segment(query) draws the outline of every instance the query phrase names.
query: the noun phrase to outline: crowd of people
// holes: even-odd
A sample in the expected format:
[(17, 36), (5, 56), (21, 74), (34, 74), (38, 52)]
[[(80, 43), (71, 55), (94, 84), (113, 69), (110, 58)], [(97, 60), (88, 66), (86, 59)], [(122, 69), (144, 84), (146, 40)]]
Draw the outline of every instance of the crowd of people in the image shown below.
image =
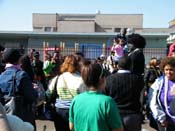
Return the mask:
[[(60, 52), (56, 51), (51, 55), (48, 51), (45, 55), (44, 62), (40, 59), (40, 53), (33, 48), (28, 54), (22, 54), (18, 49), (5, 49), (4, 47), (0, 47), (0, 65), (1, 69), (0, 80), (0, 111), (1, 119), (0, 128), (6, 131), (19, 131), (24, 130), (29, 131), (33, 131), (37, 130), (35, 120), (40, 118), (47, 119), (54, 121), (55, 130), (58, 131), (128, 131), (141, 131), (141, 126), (146, 116), (150, 121), (150, 126), (159, 131), (171, 131), (175, 129), (175, 57), (171, 55), (160, 60), (155, 57), (151, 58), (147, 66), (145, 66), (145, 59), (143, 51), (146, 45), (146, 41), (144, 37), (139, 34), (131, 34), (126, 37), (126, 30), (122, 30), (121, 33), (114, 38), (114, 43), (111, 47), (111, 54), (107, 57), (104, 55), (99, 56), (96, 60), (89, 60), (84, 57), (83, 53), (79, 52), (62, 57)], [(20, 108), (13, 108), (17, 111), (10, 113), (7, 110), (7, 97), (17, 97), (17, 96), (21, 98)], [(41, 98), (41, 93), (45, 94), (42, 100)], [(14, 119), (16, 124), (11, 123)], [(41, 88), (43, 90), (38, 90), (37, 88)], [(50, 117), (47, 116), (50, 111)], [(35, 88), (36, 85), (40, 87)], [(20, 129), (18, 126), (20, 123)]]

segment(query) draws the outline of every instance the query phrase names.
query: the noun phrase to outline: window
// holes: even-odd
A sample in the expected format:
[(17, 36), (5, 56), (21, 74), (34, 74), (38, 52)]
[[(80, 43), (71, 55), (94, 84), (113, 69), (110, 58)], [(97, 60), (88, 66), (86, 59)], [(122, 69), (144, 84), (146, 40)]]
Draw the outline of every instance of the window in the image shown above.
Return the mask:
[(44, 31), (48, 32), (52, 32), (51, 31), (52, 28), (50, 27), (46, 27), (45, 26)]
[(115, 27), (114, 32), (120, 32), (121, 28), (116, 28)]

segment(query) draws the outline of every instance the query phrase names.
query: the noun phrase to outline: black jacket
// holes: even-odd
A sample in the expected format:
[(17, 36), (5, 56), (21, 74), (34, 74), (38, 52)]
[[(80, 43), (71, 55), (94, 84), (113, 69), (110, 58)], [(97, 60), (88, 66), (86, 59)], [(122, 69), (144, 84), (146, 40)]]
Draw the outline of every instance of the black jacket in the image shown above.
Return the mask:
[(140, 95), (142, 90), (144, 86), (143, 78), (137, 75), (129, 73), (116, 73), (112, 75), (111, 74), (108, 78), (107, 76), (107, 81), (105, 89), (105, 94), (110, 96), (114, 99), (117, 104), (120, 111), (120, 113), (136, 113), (140, 112), (141, 106), (140, 99)]
[(138, 48), (135, 49), (135, 50), (130, 53), (129, 52), (129, 56), (131, 59), (131, 68), (130, 68), (133, 73), (136, 74), (143, 75), (145, 66), (145, 58), (143, 52), (143, 50)]

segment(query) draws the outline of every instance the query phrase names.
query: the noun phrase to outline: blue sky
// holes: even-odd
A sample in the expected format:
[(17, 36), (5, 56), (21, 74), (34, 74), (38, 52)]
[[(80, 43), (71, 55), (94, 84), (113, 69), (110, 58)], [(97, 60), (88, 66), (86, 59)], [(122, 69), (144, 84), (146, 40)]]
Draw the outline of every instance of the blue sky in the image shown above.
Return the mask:
[(97, 10), (99, 10), (104, 14), (143, 14), (143, 27), (146, 28), (166, 28), (169, 26), (168, 23), (171, 20), (175, 18), (175, 0), (0, 0), (0, 31), (6, 30), (11, 31), (32, 31), (32, 13), (81, 13), (92, 14), (96, 13)]

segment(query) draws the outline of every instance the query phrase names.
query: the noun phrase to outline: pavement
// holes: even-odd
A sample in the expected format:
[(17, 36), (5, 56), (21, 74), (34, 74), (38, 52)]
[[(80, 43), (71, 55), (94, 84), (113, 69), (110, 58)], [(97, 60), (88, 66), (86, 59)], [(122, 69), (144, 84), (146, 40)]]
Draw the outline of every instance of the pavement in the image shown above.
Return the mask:
[[(54, 125), (53, 121), (45, 120), (36, 120), (37, 130), (38, 131), (55, 131)], [(157, 131), (155, 130), (149, 126), (149, 124), (147, 120), (143, 125), (142, 123), (142, 131)]]
[(36, 120), (36, 123), (37, 131), (55, 131), (54, 125), (53, 121), (45, 120)]

